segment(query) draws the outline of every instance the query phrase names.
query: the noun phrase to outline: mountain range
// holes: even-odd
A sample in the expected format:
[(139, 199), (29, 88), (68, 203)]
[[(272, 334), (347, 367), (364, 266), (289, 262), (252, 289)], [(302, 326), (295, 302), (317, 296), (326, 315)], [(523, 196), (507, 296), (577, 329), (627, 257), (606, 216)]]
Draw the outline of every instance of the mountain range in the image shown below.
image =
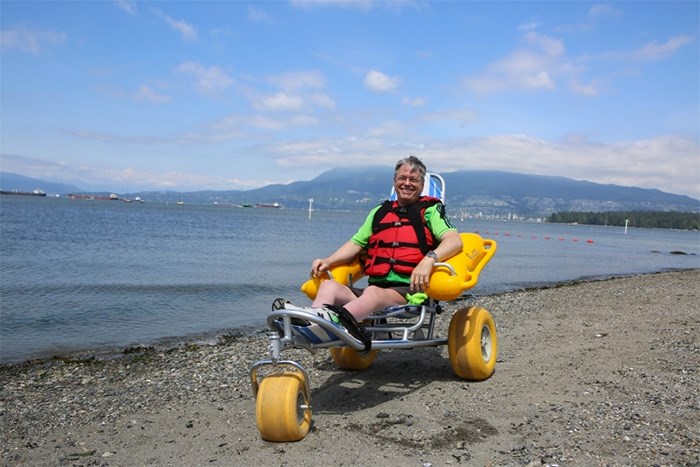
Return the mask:
[[(653, 189), (603, 184), (557, 176), (532, 175), (500, 171), (460, 171), (441, 173), (446, 183), (446, 202), (449, 212), (490, 217), (508, 216), (523, 217), (543, 217), (555, 212), (578, 211), (663, 211), (700, 212), (700, 200), (687, 196), (668, 193)], [(387, 198), (391, 189), (392, 168), (380, 167), (338, 168), (330, 170), (309, 181), (300, 181), (287, 184), (275, 184), (251, 190), (178, 192), (170, 191), (149, 191), (119, 194), (122, 198), (138, 196), (147, 202), (174, 203), (181, 200), (190, 204), (228, 204), (237, 205), (278, 203), (286, 208), (307, 208), (313, 198), (313, 209), (332, 210), (366, 210)], [(0, 171), (0, 189), (30, 191), (39, 188), (48, 193), (62, 195), (84, 192), (76, 186), (41, 180)], [(97, 195), (109, 193), (90, 192)]]

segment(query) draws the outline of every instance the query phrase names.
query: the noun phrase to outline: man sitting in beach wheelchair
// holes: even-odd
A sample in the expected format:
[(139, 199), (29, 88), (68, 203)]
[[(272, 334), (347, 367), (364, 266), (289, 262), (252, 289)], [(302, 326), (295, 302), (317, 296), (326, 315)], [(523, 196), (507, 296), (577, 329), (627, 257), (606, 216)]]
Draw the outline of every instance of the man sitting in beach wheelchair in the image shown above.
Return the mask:
[[(476, 381), (488, 379), (495, 370), (497, 347), (495, 324), (489, 312), (475, 305), (463, 308), (453, 313), (446, 338), (435, 337), (435, 320), (442, 311), (440, 301), (454, 300), (477, 283), (480, 272), (496, 251), (496, 242), (473, 233), (459, 233), (449, 221), (444, 208), (445, 184), (441, 175), (428, 173), (421, 159), (411, 156), (397, 161), (390, 199), (373, 209), (355, 235), (328, 257), (313, 259), (310, 278), (300, 288), (312, 301), (311, 306), (299, 306), (282, 299), (276, 299), (268, 316), (270, 357), (253, 365), (250, 374), (256, 401), (257, 425), (263, 439), (280, 442), (296, 441), (305, 437), (311, 426), (311, 411), (310, 383), (307, 371), (296, 361), (282, 359), (282, 351), (287, 348), (304, 348), (313, 352), (320, 348), (328, 348), (337, 367), (346, 370), (360, 370), (369, 367), (382, 349), (408, 349), (447, 345), (450, 363), (455, 374), (462, 379)], [(367, 275), (367, 288), (356, 288), (353, 283)]]

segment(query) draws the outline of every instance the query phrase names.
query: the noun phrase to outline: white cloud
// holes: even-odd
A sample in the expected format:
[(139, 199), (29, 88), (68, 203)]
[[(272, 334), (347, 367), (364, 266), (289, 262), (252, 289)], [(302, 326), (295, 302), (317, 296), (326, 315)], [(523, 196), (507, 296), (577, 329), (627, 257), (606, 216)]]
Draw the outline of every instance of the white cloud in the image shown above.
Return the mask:
[(115, 5), (120, 9), (129, 14), (133, 16), (138, 13), (137, 5), (135, 0), (114, 0)]
[(421, 117), (421, 121), (432, 122), (452, 123), (456, 123), (459, 127), (463, 128), (477, 120), (478, 116), (472, 109), (452, 109), (450, 110), (445, 110), (427, 113)]
[(262, 9), (257, 6), (249, 5), (247, 12), (247, 16), (250, 21), (269, 24), (273, 24), (276, 23), (275, 19), (269, 15), (269, 13)]
[(280, 92), (273, 95), (264, 97), (257, 100), (253, 103), (256, 109), (268, 111), (293, 111), (300, 110), (304, 105), (304, 101), (302, 97), (295, 95)]
[(595, 18), (605, 18), (618, 17), (622, 15), (621, 11), (615, 8), (610, 4), (596, 4), (591, 7), (588, 12), (588, 16)]
[(524, 35), (524, 40), (536, 47), (542, 50), (545, 56), (551, 59), (555, 59), (562, 56), (564, 54), (565, 50), (564, 44), (562, 40), (539, 34), (533, 30)]
[(2, 167), (2, 171), (9, 172), (14, 172), (28, 176), (34, 176), (39, 178), (44, 177), (52, 177), (64, 170), (65, 164), (60, 161), (42, 159), (42, 158), (19, 155), (14, 154), (0, 153), (0, 167)]
[(677, 50), (693, 42), (693, 38), (689, 36), (676, 36), (663, 43), (660, 44), (655, 41), (647, 44), (632, 53), (633, 59), (641, 61), (654, 61), (666, 59), (673, 55)]
[(638, 48), (629, 50), (617, 50), (594, 54), (581, 56), (578, 61), (585, 62), (602, 61), (627, 63), (632, 62), (649, 62), (663, 60), (670, 58), (681, 49), (691, 44), (696, 40), (693, 36), (680, 35), (671, 38), (664, 42), (652, 41)]
[(394, 120), (384, 121), (378, 126), (371, 128), (367, 131), (367, 136), (374, 138), (391, 136), (394, 137), (401, 134), (404, 130), (404, 125), (400, 121)]
[(221, 119), (208, 125), (206, 130), (200, 133), (199, 140), (205, 141), (216, 142), (245, 137), (249, 137), (253, 130), (262, 130), (278, 132), (294, 127), (314, 126), (318, 123), (318, 119), (313, 116), (301, 114), (279, 118), (266, 115), (244, 115), (234, 114)]
[(156, 92), (146, 85), (141, 85), (138, 91), (134, 95), (134, 100), (138, 101), (142, 101), (160, 104), (167, 103), (171, 101), (170, 96), (160, 94)]
[(350, 8), (368, 11), (374, 6), (374, 0), (291, 0), (290, 4), (295, 8), (304, 9), (311, 9), (317, 7), (322, 7), (326, 6)]
[(171, 171), (163, 172), (148, 170), (128, 168), (120, 169), (107, 169), (99, 170), (83, 168), (81, 177), (87, 178), (111, 185), (138, 187), (142, 189), (181, 190), (188, 187), (209, 186), (213, 189), (222, 189), (243, 188), (244, 184), (237, 184), (235, 179), (228, 179), (220, 175), (210, 176), (199, 173)]
[(195, 79), (195, 86), (202, 94), (209, 95), (214, 95), (223, 92), (229, 87), (234, 84), (234, 80), (220, 68), (216, 66), (206, 67), (196, 62), (184, 62), (176, 68), (179, 72), (193, 76)]
[(177, 20), (170, 16), (158, 10), (154, 10), (154, 13), (162, 19), (174, 30), (180, 34), (185, 41), (192, 42), (196, 41), (198, 37), (197, 31), (195, 27), (182, 20)]
[(585, 84), (579, 82), (577, 78), (573, 78), (570, 83), (570, 88), (574, 93), (586, 96), (598, 96), (601, 92), (601, 86), (598, 84), (593, 82)]
[(366, 88), (376, 92), (390, 92), (395, 90), (400, 85), (400, 79), (396, 77), (391, 77), (381, 72), (373, 70), (366, 74), (364, 81), (364, 85)]
[(326, 94), (318, 93), (308, 95), (308, 100), (312, 103), (318, 107), (327, 108), (335, 108), (336, 104), (332, 98)]
[(313, 126), (318, 124), (318, 119), (315, 117), (310, 115), (306, 115), (300, 114), (302, 115), (296, 115), (292, 117), (289, 121), (291, 125), (296, 126)]
[(310, 70), (308, 71), (301, 71), (285, 72), (268, 78), (268, 82), (284, 90), (291, 91), (307, 88), (321, 89), (325, 87), (326, 81), (323, 73), (317, 70)]
[(569, 91), (586, 96), (595, 96), (601, 93), (604, 80), (600, 78), (588, 79), (587, 83), (582, 82), (581, 77), (587, 69), (583, 65), (588, 65), (597, 60), (603, 60), (619, 62), (637, 62), (656, 61), (669, 58), (680, 49), (692, 43), (695, 38), (683, 35), (673, 37), (662, 43), (654, 41), (634, 50), (614, 51), (598, 54), (578, 57), (576, 61), (567, 58), (564, 41), (529, 30), (522, 37), (524, 46), (514, 50), (506, 56), (488, 65), (482, 73), (466, 77), (462, 81), (462, 85), (471, 92), (482, 95), (491, 93), (518, 90), (541, 91), (551, 91), (557, 89), (557, 81), (564, 76), (569, 78)]
[(260, 110), (276, 111), (280, 110), (289, 111), (299, 110), (308, 105), (325, 108), (335, 108), (335, 102), (328, 94), (317, 92), (302, 92), (307, 89), (312, 89), (316, 90), (325, 88), (326, 84), (325, 76), (319, 70), (309, 70), (307, 71), (290, 71), (271, 76), (266, 79), (268, 83), (283, 90), (272, 95), (252, 98), (254, 107)]
[(423, 97), (410, 97), (406, 96), (401, 99), (403, 104), (413, 107), (421, 107), (423, 106), (427, 103), (427, 99)]
[(528, 89), (545, 89), (550, 90), (555, 88), (555, 85), (548, 72), (546, 71), (540, 71), (533, 74), (528, 74), (524, 75), (519, 79), (519, 83), (523, 88)]
[(399, 12), (406, 8), (410, 8), (414, 10), (420, 10), (428, 8), (424, 1), (410, 0), (318, 0), (291, 0), (291, 4), (294, 8), (309, 10), (314, 8), (327, 7), (333, 7), (349, 9), (354, 9), (364, 11), (369, 11), (375, 8), (379, 8), (393, 12)]
[(67, 37), (67, 34), (48, 30), (42, 30), (24, 25), (20, 25), (12, 29), (6, 30), (0, 32), (0, 49), (7, 50), (17, 50), (36, 55), (44, 51), (46, 46), (53, 46), (63, 44)]
[(537, 29), (540, 25), (540, 23), (534, 20), (531, 21), (526, 23), (524, 23), (520, 24), (517, 28), (518, 30), (523, 31), (532, 31)]
[(270, 112), (295, 112), (313, 106), (329, 109), (335, 108), (335, 102), (329, 95), (320, 93), (301, 94), (282, 92), (278, 92), (270, 95), (252, 97), (253, 107), (259, 110)]
[(489, 65), (482, 74), (465, 78), (462, 82), (467, 89), (477, 94), (483, 94), (511, 90), (552, 90), (556, 88), (555, 77), (561, 74), (573, 73), (577, 68), (567, 62), (564, 55), (565, 49), (563, 41), (539, 34), (533, 31), (528, 31), (523, 37), (526, 47), (515, 50), (505, 57)]
[(267, 116), (255, 115), (246, 120), (246, 122), (249, 126), (260, 129), (280, 131), (284, 130), (292, 126), (311, 126), (317, 124), (317, 119), (311, 116), (301, 115), (294, 116), (290, 118), (281, 119), (277, 118), (272, 118)]

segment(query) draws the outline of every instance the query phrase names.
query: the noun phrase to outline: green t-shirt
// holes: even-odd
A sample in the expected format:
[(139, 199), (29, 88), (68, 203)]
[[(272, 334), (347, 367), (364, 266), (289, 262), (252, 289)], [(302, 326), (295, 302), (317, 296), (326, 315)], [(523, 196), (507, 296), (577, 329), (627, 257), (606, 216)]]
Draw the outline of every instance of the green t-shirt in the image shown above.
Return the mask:
[[(445, 232), (458, 230), (449, 222), (441, 202), (427, 208), (424, 213), (424, 218), (429, 229), (435, 239), (439, 241)], [(372, 231), (372, 226), (375, 214), (381, 205), (376, 207), (370, 212), (362, 225), (352, 237), (351, 241), (364, 249), (367, 248)], [(386, 282), (396, 282), (410, 284), (410, 274), (400, 274), (391, 270), (385, 277), (368, 277), (368, 284), (374, 284)]]

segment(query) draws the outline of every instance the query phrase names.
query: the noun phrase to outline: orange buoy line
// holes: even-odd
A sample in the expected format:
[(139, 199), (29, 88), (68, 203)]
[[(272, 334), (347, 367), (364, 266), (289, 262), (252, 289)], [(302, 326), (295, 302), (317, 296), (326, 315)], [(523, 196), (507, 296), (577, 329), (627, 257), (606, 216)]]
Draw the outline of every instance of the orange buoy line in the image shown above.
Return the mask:
[[(481, 231), (483, 232), (475, 231), (477, 233), (486, 235), (497, 236), (502, 235), (506, 237), (510, 237), (525, 238), (525, 235), (521, 234), (513, 234), (509, 232), (499, 233), (501, 232)], [(590, 244), (595, 244), (594, 240), (590, 239), (586, 239), (585, 243)], [(566, 237), (557, 237), (557, 241), (567, 241)], [(572, 238), (571, 241), (575, 243), (579, 243), (581, 241), (577, 238)], [(550, 236), (543, 236), (542, 239), (545, 240), (550, 240), (553, 238)], [(540, 237), (533, 235), (528, 238), (535, 240)]]

